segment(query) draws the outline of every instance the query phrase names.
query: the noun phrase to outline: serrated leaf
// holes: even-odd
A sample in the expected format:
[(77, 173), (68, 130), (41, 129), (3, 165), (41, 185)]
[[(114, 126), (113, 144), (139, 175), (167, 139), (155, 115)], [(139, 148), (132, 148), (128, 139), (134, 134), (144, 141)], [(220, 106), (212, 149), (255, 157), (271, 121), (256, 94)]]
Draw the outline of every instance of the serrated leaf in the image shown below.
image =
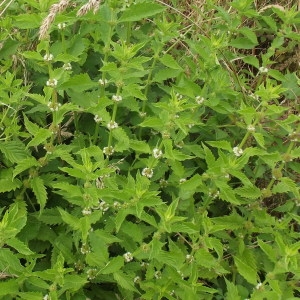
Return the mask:
[(169, 54), (166, 54), (159, 59), (161, 63), (168, 67), (169, 68), (173, 69), (182, 70), (181, 66), (180, 66), (174, 58)]
[[(1, 280), (0, 283), (0, 295), (1, 297), (4, 296), (14, 295), (18, 293), (19, 289), (19, 284), (16, 279), (12, 279), (5, 281)], [(8, 298), (11, 299), (11, 297)], [(4, 268), (3, 270), (5, 270)], [(3, 297), (2, 299), (4, 299)]]
[(217, 261), (215, 257), (205, 249), (203, 248), (201, 248), (196, 251), (195, 256), (197, 264), (197, 265), (202, 266), (208, 268), (212, 268), (216, 267), (217, 263)]
[(80, 289), (88, 282), (86, 276), (84, 275), (67, 274), (65, 275), (64, 276), (64, 285), (62, 289), (64, 291), (70, 291), (74, 292)]
[(257, 241), (259, 246), (261, 249), (267, 256), (272, 262), (276, 263), (277, 261), (276, 251), (274, 251), (274, 246), (273, 246), (270, 244), (266, 243), (259, 239)]
[(43, 181), (40, 177), (35, 177), (31, 179), (30, 182), (31, 187), (39, 205), (40, 205), (40, 211), (42, 212), (46, 204), (47, 200), (47, 193), (46, 188)]
[(162, 82), (167, 79), (176, 77), (183, 71), (176, 69), (162, 68), (164, 69), (159, 69), (155, 74), (153, 80), (155, 82)]
[(26, 149), (24, 144), (20, 141), (16, 140), (17, 141), (9, 141), (1, 142), (0, 145), (0, 150), (10, 162), (15, 163), (16, 163), (28, 157), (29, 157), (28, 151)]
[(109, 274), (114, 273), (120, 270), (124, 265), (124, 258), (122, 256), (118, 256), (113, 258), (98, 272), (101, 274)]
[[(13, 171), (13, 178), (14, 178), (19, 174), (24, 171), (34, 166), (39, 166), (39, 164), (37, 160), (33, 157), (28, 157), (18, 162)], [(1, 183), (0, 185), (1, 187)]]
[(238, 289), (236, 285), (229, 281), (225, 278), (227, 289), (226, 300), (240, 300), (241, 298), (239, 294)]
[(79, 220), (79, 218), (77, 218), (60, 208), (58, 208), (59, 211), (62, 217), (63, 221), (69, 225), (73, 230), (79, 230), (81, 226), (81, 224)]
[(6, 242), (7, 245), (15, 249), (21, 254), (26, 255), (31, 255), (35, 253), (31, 251), (25, 243), (16, 238), (13, 237), (9, 239)]
[(189, 198), (195, 193), (199, 186), (203, 185), (202, 184), (201, 176), (198, 174), (196, 174), (181, 184), (180, 183), (179, 190), (179, 197), (184, 200)]
[(120, 272), (117, 272), (113, 274), (113, 276), (117, 283), (118, 284), (123, 288), (130, 291), (138, 292), (134, 286), (134, 285), (133, 281), (131, 277)]
[(156, 117), (146, 117), (144, 121), (143, 122), (139, 124), (139, 126), (144, 127), (149, 127), (153, 128), (158, 129), (162, 128), (164, 125), (163, 121), (160, 119)]
[[(17, 256), (11, 250), (6, 248), (2, 248), (1, 250), (0, 248), (0, 269), (3, 270), (8, 270), (5, 272), (7, 272), (13, 275), (17, 275), (21, 274), (24, 270), (24, 268), (21, 264)], [(0, 293), (1, 295), (1, 291)]]
[(241, 228), (243, 228), (244, 224), (244, 219), (236, 213), (232, 213), (232, 214), (228, 216), (211, 218), (210, 220), (212, 221), (214, 225), (211, 229), (211, 232), (213, 232), (221, 230), (233, 230)]
[(247, 38), (243, 37), (238, 37), (230, 42), (229, 45), (236, 48), (241, 49), (253, 49), (257, 44), (258, 43), (254, 43)]
[(132, 96), (136, 98), (141, 100), (145, 100), (147, 99), (146, 97), (141, 90), (143, 88), (137, 84), (132, 83), (124, 86), (123, 91), (125, 96), (127, 95)]
[(117, 151), (121, 152), (125, 150), (129, 149), (129, 139), (126, 133), (122, 128), (119, 127), (113, 130), (112, 131), (112, 136), (117, 140), (117, 144), (114, 147), (115, 151)]
[(43, 15), (34, 13), (31, 12), (30, 14), (26, 13), (27, 14), (20, 14), (16, 16), (14, 16), (14, 26), (21, 29), (34, 29), (39, 28), (42, 22)]
[(43, 61), (43, 58), (40, 53), (39, 53), (35, 51), (25, 51), (21, 53), (23, 54), (22, 55), (26, 58), (32, 60)]
[(213, 147), (215, 147), (219, 149), (222, 149), (227, 150), (231, 152), (232, 151), (232, 147), (230, 143), (231, 142), (225, 141), (207, 141), (206, 143)]
[(19, 179), (13, 178), (13, 169), (11, 168), (9, 169), (1, 170), (0, 173), (0, 193), (8, 192), (16, 189), (21, 187), (22, 186), (22, 182)]
[(130, 148), (137, 152), (146, 153), (144, 154), (148, 153), (151, 153), (151, 150), (149, 146), (146, 142), (142, 141), (136, 140), (131, 139), (129, 143)]
[(235, 196), (234, 190), (226, 183), (222, 181), (215, 181), (216, 185), (219, 189), (220, 193), (219, 197), (223, 200), (236, 205), (240, 204), (240, 202)]
[(144, 3), (137, 3), (133, 5), (126, 9), (119, 20), (119, 22), (129, 22), (138, 21), (155, 15), (159, 13), (164, 11), (166, 8), (160, 4), (147, 2), (142, 2)]
[(253, 133), (253, 135), (257, 143), (263, 148), (265, 148), (265, 143), (264, 136), (260, 133), (255, 133), (257, 132)]
[(205, 160), (208, 167), (208, 168), (212, 168), (214, 167), (216, 162), (215, 157), (209, 148), (203, 144), (202, 145), (205, 155)]
[(258, 188), (254, 186), (248, 186), (250, 185), (246, 186), (245, 186), (237, 188), (233, 191), (237, 194), (243, 197), (250, 199), (256, 199), (260, 197), (261, 195), (261, 190)]
[(84, 74), (75, 75), (70, 78), (67, 82), (63, 83), (60, 87), (63, 89), (67, 89), (69, 88), (77, 92), (82, 92), (89, 89), (97, 86), (98, 85), (97, 83), (92, 81), (88, 75), (87, 73), (82, 73)]
[(244, 277), (248, 282), (254, 285), (256, 285), (258, 281), (257, 279), (258, 279), (257, 273), (255, 269), (251, 267), (243, 257), (239, 258), (241, 257), (234, 256), (234, 261), (238, 271), (240, 275)]
[[(258, 69), (259, 67), (259, 63), (258, 59), (254, 56), (245, 56), (244, 58), (243, 56), (243, 61), (246, 63), (255, 67)], [(252, 110), (252, 107), (251, 108)]]
[(41, 144), (45, 144), (46, 140), (52, 135), (52, 133), (49, 129), (39, 128), (39, 129), (31, 140), (27, 145), (27, 149), (28, 148), (32, 146), (37, 146)]

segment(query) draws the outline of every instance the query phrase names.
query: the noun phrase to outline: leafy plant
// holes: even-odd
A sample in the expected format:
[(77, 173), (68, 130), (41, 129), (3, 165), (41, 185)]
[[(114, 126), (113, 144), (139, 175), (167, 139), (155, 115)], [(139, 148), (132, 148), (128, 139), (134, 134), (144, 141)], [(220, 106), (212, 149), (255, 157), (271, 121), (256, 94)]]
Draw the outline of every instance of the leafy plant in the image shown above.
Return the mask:
[(210, 0), (192, 7), (182, 3), (146, 0), (126, 1), (42, 1), (22, 0), (5, 6), (1, 15), (1, 42), (0, 181), (1, 209), (0, 238), (0, 299), (240, 299), (297, 299), (299, 295), (299, 102), (299, 73), (294, 49), (299, 41), (299, 13), (296, 8), (277, 5), (256, 6), (256, 2), (249, 0), (224, 3)]

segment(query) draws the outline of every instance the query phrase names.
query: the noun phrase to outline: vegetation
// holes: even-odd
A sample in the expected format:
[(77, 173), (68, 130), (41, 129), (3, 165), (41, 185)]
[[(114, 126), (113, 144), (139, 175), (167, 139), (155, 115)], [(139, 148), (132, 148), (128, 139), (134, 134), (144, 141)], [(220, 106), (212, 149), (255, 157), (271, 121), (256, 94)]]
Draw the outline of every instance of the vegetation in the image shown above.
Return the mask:
[(299, 55), (299, 33), (300, 15), (297, 1), (283, 1), (276, 4), (251, 0), (216, 1), (92, 0), (31, 0), (5, 1), (1, 2), (0, 61), (0, 299), (48, 300), (125, 299), (182, 299), (186, 300), (213, 299), (280, 299), (291, 300), (300, 298), (300, 216), (299, 172), (300, 168)]

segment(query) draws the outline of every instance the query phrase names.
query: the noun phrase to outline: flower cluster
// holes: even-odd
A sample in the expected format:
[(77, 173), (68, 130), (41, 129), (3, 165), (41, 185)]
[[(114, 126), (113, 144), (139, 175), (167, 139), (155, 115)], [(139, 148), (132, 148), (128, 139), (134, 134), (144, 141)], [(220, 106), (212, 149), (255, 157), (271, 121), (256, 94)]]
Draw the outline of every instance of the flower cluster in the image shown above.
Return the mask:
[(60, 103), (48, 102), (47, 106), (49, 107), (50, 111), (55, 112), (53, 111), (57, 111), (60, 109), (58, 108), (62, 106), (61, 105)]
[(97, 275), (97, 269), (90, 269), (86, 271), (87, 275), (87, 278), (90, 280), (94, 279)]
[(118, 124), (114, 121), (110, 121), (109, 123), (108, 121), (107, 128), (110, 130), (117, 128), (118, 128)]
[(255, 127), (251, 124), (247, 126), (247, 130), (250, 132), (255, 132)]
[(204, 97), (201, 96), (197, 96), (195, 99), (197, 104), (199, 105), (203, 104), (205, 100)]
[(96, 114), (94, 117), (94, 121), (97, 123), (101, 122), (102, 120), (103, 119)]
[(131, 252), (127, 252), (123, 255), (125, 262), (129, 262), (133, 260), (133, 257)]
[(71, 63), (66, 63), (63, 65), (63, 69), (66, 71), (68, 71), (72, 70), (72, 66)]
[(153, 154), (154, 158), (158, 158), (157, 159), (161, 157), (162, 157), (163, 154), (161, 150), (157, 148), (154, 148), (153, 150)]
[(264, 67), (260, 67), (259, 70), (260, 73), (268, 73), (269, 69), (268, 71), (268, 68)]
[(55, 57), (51, 54), (45, 54), (43, 58), (45, 62), (46, 61), (52, 61), (54, 58)]
[(122, 96), (120, 95), (113, 95), (112, 98), (113, 101), (118, 102), (122, 101)]
[(92, 211), (89, 207), (85, 207), (82, 211), (82, 214), (85, 215), (89, 215), (93, 212)]
[(99, 79), (99, 81), (98, 81), (101, 86), (105, 86), (108, 82), (108, 80), (106, 79), (102, 80), (104, 79)]
[(146, 178), (151, 178), (153, 175), (153, 169), (147, 167), (142, 170), (142, 175), (148, 177)]
[(47, 86), (52, 87), (53, 87), (53, 88), (57, 86), (58, 81), (55, 79), (49, 79), (46, 83)]
[(84, 254), (90, 253), (90, 248), (88, 244), (84, 243), (83, 243), (80, 249), (81, 253)]
[(58, 23), (57, 26), (59, 30), (62, 30), (66, 28), (66, 24), (64, 23)]
[(233, 150), (234, 155), (238, 157), (240, 157), (243, 153), (243, 149), (242, 149), (238, 147), (234, 147)]
[(111, 146), (107, 146), (109, 147), (104, 147), (103, 149), (103, 153), (107, 156), (111, 156), (114, 152), (114, 148)]

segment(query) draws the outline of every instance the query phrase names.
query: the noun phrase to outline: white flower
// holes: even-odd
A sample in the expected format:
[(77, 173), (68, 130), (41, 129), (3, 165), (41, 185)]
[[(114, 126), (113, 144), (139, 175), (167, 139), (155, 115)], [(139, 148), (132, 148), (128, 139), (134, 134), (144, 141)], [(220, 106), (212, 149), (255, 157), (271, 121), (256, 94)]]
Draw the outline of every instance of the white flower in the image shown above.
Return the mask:
[(47, 106), (49, 107), (50, 111), (55, 112), (53, 111), (58, 111), (59, 109), (60, 106), (61, 108), (61, 104), (59, 103), (48, 102)]
[(149, 168), (147, 168), (147, 167), (142, 170), (142, 175), (148, 177), (146, 178), (151, 178), (153, 175), (153, 169)]
[(268, 68), (264, 67), (260, 67), (259, 70), (260, 73), (267, 73), (269, 71)]
[(43, 298), (43, 300), (50, 300), (51, 299), (49, 295), (47, 293)]
[(176, 93), (176, 96), (178, 100), (179, 100), (183, 99), (183, 95), (182, 95), (178, 93)]
[(234, 152), (235, 156), (240, 157), (243, 153), (243, 149), (242, 149), (238, 147), (234, 147), (233, 150), (233, 154)]
[(99, 79), (99, 81), (98, 81), (101, 86), (103, 86), (107, 84), (108, 82), (108, 80), (106, 79), (102, 80), (104, 79)]
[(56, 79), (49, 79), (46, 83), (47, 86), (52, 87), (56, 87), (58, 82)]
[(94, 279), (97, 275), (97, 269), (91, 269), (87, 270), (86, 274), (87, 272), (87, 275), (88, 279), (90, 280)]
[(107, 128), (110, 130), (117, 128), (118, 128), (118, 124), (114, 121), (110, 121), (107, 125)]
[(260, 289), (262, 285), (262, 283), (260, 282), (256, 285), (256, 289)]
[(161, 157), (163, 154), (161, 150), (157, 148), (154, 148), (153, 150), (153, 154), (154, 158), (158, 158), (157, 159)]
[(123, 255), (125, 262), (129, 262), (133, 260), (133, 258), (132, 253), (128, 252), (127, 252)]
[(71, 63), (66, 63), (63, 65), (63, 69), (67, 71), (72, 70), (72, 66)]
[(114, 209), (118, 210), (119, 209), (123, 206), (117, 201), (114, 201), (113, 205)]
[(247, 126), (247, 130), (251, 132), (255, 132), (255, 127), (251, 124)]
[(212, 191), (214, 192), (210, 191), (209, 190), (208, 195), (214, 199), (218, 198), (220, 194), (220, 191), (218, 190), (216, 191)]
[(188, 124), (188, 127), (191, 129), (194, 125), (195, 124)]
[(103, 149), (103, 153), (107, 156), (111, 156), (114, 152), (114, 148), (111, 146), (107, 147), (104, 147)]
[(43, 58), (45, 62), (46, 61), (52, 61), (54, 57), (52, 54), (45, 54)]
[(88, 244), (84, 243), (83, 243), (81, 248), (80, 249), (81, 253), (84, 254), (90, 253), (90, 248)]
[(90, 215), (92, 213), (91, 209), (87, 207), (88, 208), (84, 208), (82, 211), (82, 214), (85, 215)]
[(188, 254), (186, 256), (186, 260), (189, 264), (190, 263), (194, 261), (194, 257), (192, 255)]
[(106, 203), (106, 202), (102, 200), (100, 201), (99, 202), (98, 208), (97, 206), (95, 209), (99, 209), (103, 212), (106, 212), (109, 208), (109, 204)]
[(133, 280), (134, 283), (138, 283), (141, 279), (140, 276), (136, 276)]
[(161, 272), (160, 271), (156, 271), (154, 275), (154, 276), (156, 279), (160, 279), (161, 277)]
[(58, 23), (58, 25), (57, 26), (59, 30), (61, 30), (65, 28), (66, 26), (66, 24), (64, 23)]
[(144, 117), (148, 114), (145, 112), (139, 112), (139, 115), (142, 117)]
[(161, 185), (159, 186), (163, 188), (166, 187), (168, 185), (168, 181), (164, 179), (160, 179), (159, 184)]
[(197, 104), (200, 105), (205, 101), (204, 97), (198, 96), (195, 98)]
[(181, 178), (179, 181), (180, 184), (186, 181), (186, 178)]
[(94, 117), (94, 121), (97, 123), (101, 122), (102, 120), (103, 119), (96, 114)]
[(118, 102), (122, 101), (122, 96), (120, 95), (113, 95), (112, 98), (113, 101)]

